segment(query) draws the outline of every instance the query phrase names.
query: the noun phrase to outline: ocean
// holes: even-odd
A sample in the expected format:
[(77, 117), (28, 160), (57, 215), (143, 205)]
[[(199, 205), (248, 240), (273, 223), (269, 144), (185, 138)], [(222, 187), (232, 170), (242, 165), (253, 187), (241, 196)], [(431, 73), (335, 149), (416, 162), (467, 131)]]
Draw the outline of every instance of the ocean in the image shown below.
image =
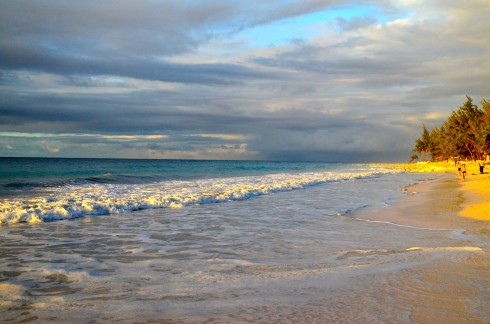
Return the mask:
[[(441, 175), (426, 173), (406, 173), (392, 168), (369, 165), (296, 162), (151, 160), (0, 158), (0, 322), (65, 322), (182, 323), (391, 322), (410, 323), (415, 306), (405, 302), (410, 289), (403, 290), (403, 282), (417, 282), (421, 273), (414, 270), (433, 262), (465, 257), (469, 246), (485, 246), (489, 242), (457, 230), (418, 228), (355, 218), (356, 211), (365, 208), (386, 208), (403, 195), (410, 194), (406, 189), (409, 185), (434, 179)], [(475, 305), (473, 310), (477, 315), (487, 311)], [(400, 289), (400, 294), (389, 294), (390, 289)]]
[[(125, 214), (141, 210), (163, 208), (178, 208), (209, 204), (244, 200), (260, 196), (282, 192), (303, 189), (323, 184), (348, 181), (361, 183), (364, 178), (374, 178), (386, 173), (400, 173), (396, 170), (364, 165), (299, 162), (223, 161), (158, 160), (86, 159), (3, 158), (0, 161), (0, 198), (4, 198), (1, 206), (0, 223), (37, 223), (78, 218), (77, 217), (115, 214)], [(355, 202), (332, 205), (330, 213), (343, 213), (347, 209), (360, 208), (370, 197), (357, 197)], [(394, 188), (382, 186), (378, 190), (392, 190)]]

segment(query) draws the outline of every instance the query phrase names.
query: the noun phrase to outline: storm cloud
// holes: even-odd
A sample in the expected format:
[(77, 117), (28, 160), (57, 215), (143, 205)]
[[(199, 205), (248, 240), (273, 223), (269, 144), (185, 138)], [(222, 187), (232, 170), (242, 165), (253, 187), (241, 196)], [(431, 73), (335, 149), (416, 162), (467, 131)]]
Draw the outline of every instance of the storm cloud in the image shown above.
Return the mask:
[(367, 1), (317, 0), (303, 1), (283, 0), (261, 1), (96, 1), (70, 2), (50, 0), (26, 1), (3, 1), (0, 5), (0, 156), (36, 156), (158, 158), (307, 160), (343, 161), (407, 161), (424, 122), (429, 128), (438, 124), (470, 96), (476, 101), (489, 98), (490, 70), (490, 44), (488, 40), (490, 5), (487, 1)]

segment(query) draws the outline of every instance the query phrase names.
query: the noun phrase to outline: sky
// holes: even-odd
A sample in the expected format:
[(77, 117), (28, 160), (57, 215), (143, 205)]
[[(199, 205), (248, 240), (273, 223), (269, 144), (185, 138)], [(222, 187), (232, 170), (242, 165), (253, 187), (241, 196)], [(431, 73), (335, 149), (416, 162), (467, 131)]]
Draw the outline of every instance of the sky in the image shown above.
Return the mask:
[(470, 96), (479, 105), (481, 99), (490, 99), (490, 0), (368, 0), (362, 1), (326, 0), (101, 0), (72, 1), (50, 0), (0, 0), (0, 156), (189, 159), (231, 159), (348, 162), (402, 162), (410, 160), (415, 140), (421, 133), (423, 122), (429, 129), (439, 125)]

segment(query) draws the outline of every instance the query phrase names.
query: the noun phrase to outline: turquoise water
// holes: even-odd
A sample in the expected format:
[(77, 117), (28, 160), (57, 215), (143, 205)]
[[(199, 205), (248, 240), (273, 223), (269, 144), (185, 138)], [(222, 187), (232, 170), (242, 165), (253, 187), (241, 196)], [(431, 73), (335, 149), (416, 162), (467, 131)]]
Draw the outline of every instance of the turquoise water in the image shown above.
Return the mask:
[(74, 159), (4, 158), (0, 160), (1, 190), (0, 223), (34, 223), (76, 218), (86, 216), (128, 213), (144, 209), (163, 208), (179, 208), (198, 205), (248, 199), (277, 192), (302, 189), (327, 182), (357, 179), (398, 171), (360, 165), (298, 162), (226, 161), (159, 160)]
[(9, 189), (50, 186), (96, 182), (103, 183), (140, 183), (165, 180), (174, 180), (241, 176), (285, 172), (303, 172), (334, 168), (340, 164), (309, 162), (279, 162), (257, 161), (221, 161), (187, 160), (101, 159), (73, 159), (51, 158), (0, 158), (0, 184), (3, 188), (4, 192)]

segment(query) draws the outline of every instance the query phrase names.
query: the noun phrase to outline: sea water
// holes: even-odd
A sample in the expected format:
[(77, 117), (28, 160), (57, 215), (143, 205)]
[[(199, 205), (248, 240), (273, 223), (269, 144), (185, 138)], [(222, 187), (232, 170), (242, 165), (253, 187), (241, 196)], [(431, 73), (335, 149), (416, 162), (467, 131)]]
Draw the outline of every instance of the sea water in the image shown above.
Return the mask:
[[(115, 160), (93, 159), (44, 159), (2, 158), (0, 162), (0, 192), (3, 196), (0, 207), (0, 223), (6, 224), (19, 223), (36, 223), (75, 218), (86, 216), (130, 213), (139, 210), (161, 208), (179, 208), (214, 203), (244, 200), (254, 197), (287, 191), (302, 189), (331, 182), (355, 181), (359, 182), (366, 178), (373, 178), (385, 173), (397, 173), (395, 170), (371, 166), (317, 163), (242, 161), (197, 161), (175, 160)], [(345, 205), (333, 207), (332, 212), (341, 212), (347, 207), (359, 208), (367, 197), (358, 197), (357, 202), (351, 206)], [(391, 190), (394, 189), (381, 187), (375, 190)]]
[(67, 159), (0, 159), (2, 180), (0, 219), (0, 320), (5, 322), (28, 321), (89, 322), (137, 322), (156, 321), (236, 323), (261, 322), (384, 321), (409, 322), (411, 309), (396, 308), (403, 300), (386, 300), (371, 284), (378, 281), (378, 287), (392, 287), (397, 280), (389, 275), (441, 258), (453, 257), (483, 243), (458, 231), (422, 229), (367, 222), (351, 216), (359, 208), (386, 206), (405, 193), (403, 187), (438, 176), (433, 174), (408, 174), (394, 169), (362, 165), (317, 163), (223, 161), (178, 161)]

